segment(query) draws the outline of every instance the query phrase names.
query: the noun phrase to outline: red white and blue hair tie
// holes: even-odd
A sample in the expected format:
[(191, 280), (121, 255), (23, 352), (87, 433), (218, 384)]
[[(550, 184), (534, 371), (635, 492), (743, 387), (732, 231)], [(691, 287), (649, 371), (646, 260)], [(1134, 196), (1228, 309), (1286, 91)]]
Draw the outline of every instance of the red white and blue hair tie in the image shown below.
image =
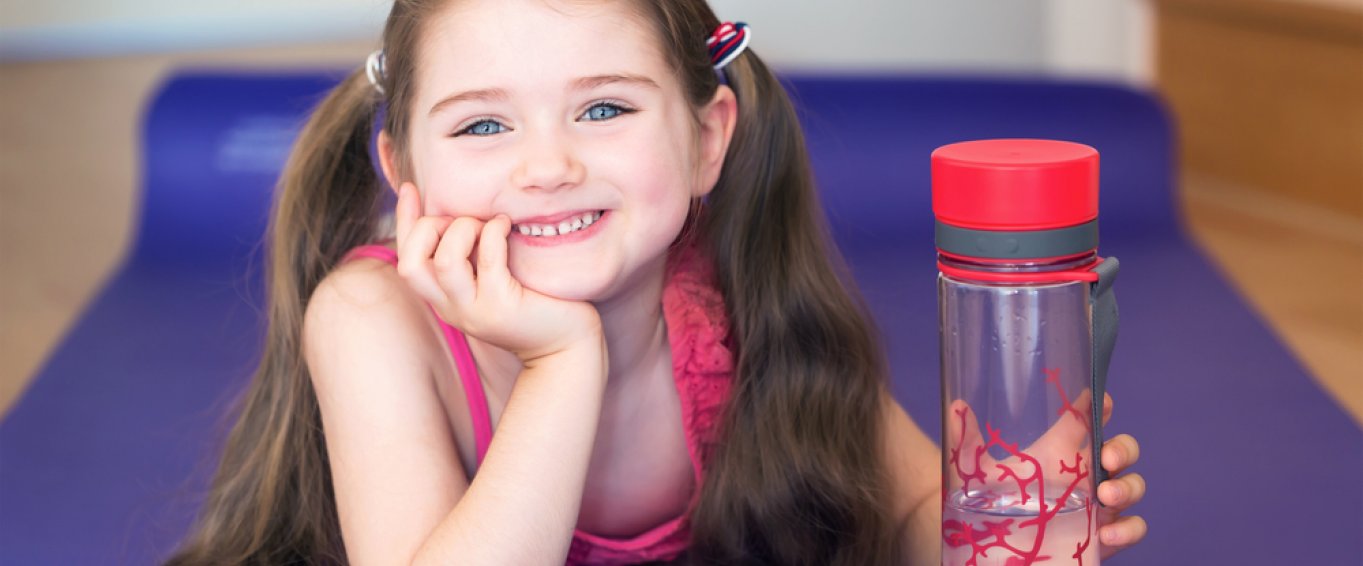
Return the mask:
[(725, 22), (720, 25), (706, 41), (713, 67), (718, 71), (723, 68), (737, 57), (745, 50), (749, 43), (751, 35), (749, 26), (742, 22)]

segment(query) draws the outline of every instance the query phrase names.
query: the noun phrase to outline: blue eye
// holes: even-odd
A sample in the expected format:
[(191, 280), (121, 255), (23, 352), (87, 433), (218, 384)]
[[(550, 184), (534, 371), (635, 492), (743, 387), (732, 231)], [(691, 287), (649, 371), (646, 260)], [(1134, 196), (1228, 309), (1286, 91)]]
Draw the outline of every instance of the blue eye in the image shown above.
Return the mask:
[(455, 133), (454, 136), (470, 135), (479, 136), (488, 136), (504, 132), (508, 130), (505, 126), (498, 122), (488, 119), (484, 119), (473, 123)]
[(635, 112), (635, 109), (627, 108), (617, 103), (605, 102), (601, 102), (593, 105), (587, 109), (580, 119), (587, 121), (600, 121), (612, 119), (624, 114)]

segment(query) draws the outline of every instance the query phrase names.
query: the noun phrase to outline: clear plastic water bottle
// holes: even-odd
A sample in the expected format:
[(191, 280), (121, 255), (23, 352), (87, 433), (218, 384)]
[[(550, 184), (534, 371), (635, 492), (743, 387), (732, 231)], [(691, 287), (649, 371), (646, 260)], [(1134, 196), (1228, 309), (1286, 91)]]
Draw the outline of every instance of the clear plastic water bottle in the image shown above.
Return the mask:
[(1096, 485), (1104, 479), (1097, 452), (1101, 444), (1101, 411), (1107, 365), (1116, 335), (1116, 304), (1110, 287), (1118, 269), (1116, 259), (1098, 257), (1098, 152), (1087, 145), (1060, 141), (1014, 139), (965, 142), (943, 146), (932, 154), (933, 209), (937, 219), (943, 425), (943, 565), (1098, 565)]

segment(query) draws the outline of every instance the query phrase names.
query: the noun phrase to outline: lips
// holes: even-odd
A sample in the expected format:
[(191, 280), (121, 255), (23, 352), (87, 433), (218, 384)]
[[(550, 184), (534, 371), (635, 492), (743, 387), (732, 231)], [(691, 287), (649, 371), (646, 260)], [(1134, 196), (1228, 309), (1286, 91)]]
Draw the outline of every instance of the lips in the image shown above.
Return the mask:
[(599, 210), (594, 211), (578, 212), (555, 216), (526, 219), (514, 224), (512, 230), (531, 238), (542, 238), (568, 235), (585, 230), (601, 219), (604, 211)]

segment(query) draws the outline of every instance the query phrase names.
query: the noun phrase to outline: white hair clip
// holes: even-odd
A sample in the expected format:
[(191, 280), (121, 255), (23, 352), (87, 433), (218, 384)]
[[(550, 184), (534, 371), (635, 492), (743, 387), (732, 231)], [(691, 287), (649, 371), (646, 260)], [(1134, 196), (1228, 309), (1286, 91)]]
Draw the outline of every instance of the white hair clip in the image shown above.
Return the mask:
[(385, 57), (384, 52), (380, 49), (369, 54), (366, 63), (366, 74), (368, 79), (371, 84), (381, 95), (386, 94), (383, 86), (385, 66)]

